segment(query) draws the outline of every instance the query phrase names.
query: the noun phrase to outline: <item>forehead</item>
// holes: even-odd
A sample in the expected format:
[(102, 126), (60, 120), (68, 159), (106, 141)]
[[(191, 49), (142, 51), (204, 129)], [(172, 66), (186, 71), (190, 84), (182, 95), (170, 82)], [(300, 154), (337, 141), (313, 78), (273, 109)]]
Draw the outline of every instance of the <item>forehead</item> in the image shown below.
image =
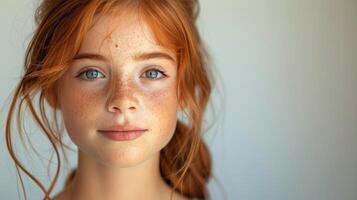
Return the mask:
[(138, 53), (139, 52), (158, 51), (162, 51), (172, 55), (173, 58), (175, 53), (171, 50), (161, 46), (157, 42), (153, 33), (149, 26), (137, 12), (131, 11), (118, 11), (114, 15), (108, 14), (99, 14), (95, 15), (91, 29), (86, 33), (81, 47), (80, 52), (88, 52), (100, 54), (114, 58), (112, 57), (123, 59)]

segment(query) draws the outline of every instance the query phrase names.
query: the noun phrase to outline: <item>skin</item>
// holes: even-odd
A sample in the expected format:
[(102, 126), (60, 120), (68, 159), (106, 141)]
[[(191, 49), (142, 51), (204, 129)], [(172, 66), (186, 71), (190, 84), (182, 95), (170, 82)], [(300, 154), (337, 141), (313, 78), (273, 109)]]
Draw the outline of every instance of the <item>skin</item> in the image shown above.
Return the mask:
[[(78, 54), (89, 53), (102, 55), (106, 60), (83, 58), (74, 60), (71, 65), (58, 82), (57, 98), (67, 132), (74, 144), (78, 146), (78, 167), (76, 176), (68, 188), (57, 195), (54, 199), (59, 200), (67, 199), (86, 200), (96, 200), (100, 199), (113, 200), (147, 200), (170, 199), (171, 189), (162, 179), (159, 169), (159, 153), (168, 143), (173, 136), (177, 120), (177, 113), (180, 109), (177, 92), (177, 63), (175, 53), (156, 44), (153, 34), (147, 24), (139, 18), (136, 13), (129, 12), (113, 18), (105, 15), (96, 15), (94, 25), (86, 35), (84, 41)], [(107, 128), (115, 124), (123, 125), (128, 124), (149, 130), (135, 140), (125, 141), (113, 141), (103, 136), (98, 130)], [(171, 56), (173, 60), (159, 57), (141, 60), (135, 59), (135, 55), (153, 51), (166, 53)], [(152, 68), (163, 70), (167, 77), (160, 73), (152, 72)], [(187, 199), (177, 193), (174, 193), (173, 199)], [(148, 70), (155, 74), (154, 78), (149, 79)], [(89, 75), (93, 72), (97, 75)], [(94, 70), (85, 71), (89, 68)]]

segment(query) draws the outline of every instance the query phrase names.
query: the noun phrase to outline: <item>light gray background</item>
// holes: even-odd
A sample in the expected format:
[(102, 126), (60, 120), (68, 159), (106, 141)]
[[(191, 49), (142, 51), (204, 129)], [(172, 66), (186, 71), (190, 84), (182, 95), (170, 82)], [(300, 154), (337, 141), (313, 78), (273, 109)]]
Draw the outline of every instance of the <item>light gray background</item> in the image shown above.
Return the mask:
[[(220, 126), (215, 136), (207, 137), (214, 160), (214, 172), (223, 185), (227, 199), (236, 200), (357, 200), (357, 6), (356, 0), (215, 0), (201, 0), (201, 14), (199, 20), (199, 25), (203, 39), (207, 42), (225, 86), (225, 112)], [(32, 1), (1, 1), (0, 13), (1, 29), (0, 35), (1, 45), (0, 101), (1, 105), (0, 116), (1, 129), (0, 152), (0, 200), (18, 199), (15, 170), (5, 148), (4, 135), (4, 123), (9, 94), (18, 82), (22, 66), (25, 48), (33, 28), (33, 9), (36, 4)], [(29, 199), (42, 199), (42, 194), (36, 186), (25, 178)], [(216, 183), (210, 183), (211, 191), (214, 199), (223, 199), (224, 195)], [(43, 151), (47, 150), (43, 138), (38, 137), (34, 141)], [(34, 172), (46, 182), (45, 171), (33, 168)], [(62, 186), (63, 176), (55, 189), (57, 192)], [(27, 167), (36, 166), (36, 163), (26, 162)], [(71, 160), (76, 161), (72, 153)], [(25, 152), (22, 156), (28, 158)]]

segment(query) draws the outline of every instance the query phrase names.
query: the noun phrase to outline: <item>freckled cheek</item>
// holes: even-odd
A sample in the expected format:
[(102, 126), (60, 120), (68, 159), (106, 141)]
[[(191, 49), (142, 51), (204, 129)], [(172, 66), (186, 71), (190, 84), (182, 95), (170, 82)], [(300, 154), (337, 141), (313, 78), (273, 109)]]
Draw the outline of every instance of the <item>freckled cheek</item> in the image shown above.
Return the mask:
[(177, 117), (176, 119), (177, 105), (177, 101), (176, 92), (174, 88), (165, 88), (167, 89), (156, 90), (149, 94), (145, 95), (145, 100), (146, 104), (145, 106), (148, 112), (152, 117), (151, 121), (154, 129), (158, 131), (158, 136), (165, 137), (169, 136), (174, 130), (175, 128)]
[(98, 109), (99, 103), (98, 95), (82, 92), (74, 92), (73, 94), (69, 95), (68, 94), (68, 98), (65, 103), (67, 112), (69, 112), (77, 117), (81, 117), (81, 118), (89, 115), (94, 112), (97, 107)]
[(101, 88), (94, 86), (90, 86), (87, 82), (80, 81), (73, 77), (69, 73), (63, 76), (59, 82), (59, 100), (61, 109), (64, 114), (69, 115), (73, 118), (82, 118), (88, 116), (88, 113), (93, 113), (94, 109), (98, 108), (99, 100), (100, 95), (101, 97)]
[(177, 100), (176, 93), (174, 89), (175, 88), (163, 88), (165, 89), (160, 89), (150, 92), (145, 95), (146, 99), (145, 101), (149, 103), (148, 108), (154, 113), (156, 113), (164, 115), (169, 114), (175, 110), (176, 110), (177, 104)]
[(63, 94), (62, 99), (62, 108), (61, 108), (66, 126), (69, 134), (72, 135), (72, 138), (83, 134), (87, 134), (92, 125), (95, 124), (96, 118), (97, 109), (99, 108), (99, 102), (98, 95), (91, 93), (83, 91), (76, 90), (74, 89), (67, 92)]

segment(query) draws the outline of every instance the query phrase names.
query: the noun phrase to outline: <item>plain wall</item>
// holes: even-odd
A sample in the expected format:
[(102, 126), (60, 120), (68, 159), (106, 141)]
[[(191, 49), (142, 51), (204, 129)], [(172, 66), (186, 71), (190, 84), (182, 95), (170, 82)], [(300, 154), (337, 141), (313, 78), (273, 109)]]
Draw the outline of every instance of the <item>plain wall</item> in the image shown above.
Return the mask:
[[(228, 200), (357, 200), (357, 11), (357, 0), (351, 0), (221, 0), (201, 0), (201, 12), (198, 24), (203, 38), (206, 42), (224, 84), (224, 99), (225, 111), (219, 126), (206, 137), (214, 160), (213, 171), (224, 188)], [(0, 199), (19, 199), (18, 194), (15, 168), (6, 150), (4, 133), (6, 112), (8, 108), (10, 95), (20, 79), (25, 49), (34, 28), (33, 21), (33, 12), (37, 1), (22, 1), (6, 0), (0, 2), (1, 42), (0, 53), (1, 57), (0, 90), (0, 125), (1, 129), (0, 148)], [(44, 138), (39, 136), (39, 129), (29, 123), (34, 143), (39, 148), (42, 156), (50, 149)], [(20, 155), (24, 160), (26, 165), (49, 186), (45, 171), (37, 168), (39, 162), (30, 162), (28, 152), (24, 152)], [(39, 199), (43, 197), (39, 188), (23, 175), (29, 199)], [(225, 199), (217, 183), (210, 182), (210, 187), (213, 199)], [(61, 189), (64, 177), (63, 173), (54, 191)], [(75, 154), (71, 153), (70, 158), (74, 167)], [(215, 92), (214, 99), (219, 99)]]

